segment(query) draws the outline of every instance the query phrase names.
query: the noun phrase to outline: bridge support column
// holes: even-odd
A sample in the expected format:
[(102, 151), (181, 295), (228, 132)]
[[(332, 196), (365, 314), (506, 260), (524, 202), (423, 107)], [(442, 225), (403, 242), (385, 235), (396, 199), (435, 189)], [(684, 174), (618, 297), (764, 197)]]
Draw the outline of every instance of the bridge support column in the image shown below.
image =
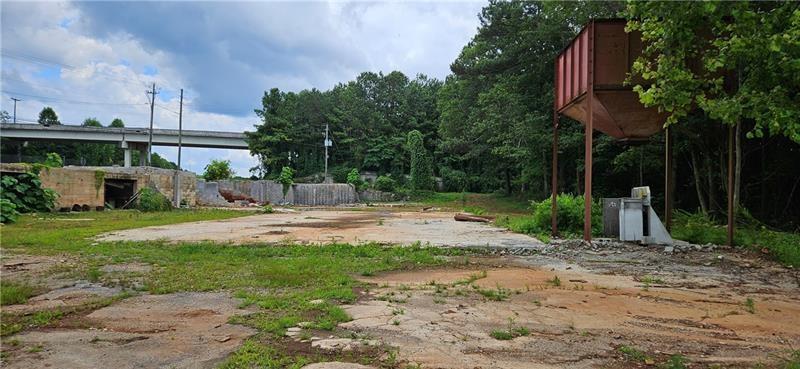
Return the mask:
[(127, 141), (122, 141), (120, 145), (124, 152), (124, 167), (131, 167), (132, 165), (131, 160), (132, 162), (132, 157), (131, 148)]

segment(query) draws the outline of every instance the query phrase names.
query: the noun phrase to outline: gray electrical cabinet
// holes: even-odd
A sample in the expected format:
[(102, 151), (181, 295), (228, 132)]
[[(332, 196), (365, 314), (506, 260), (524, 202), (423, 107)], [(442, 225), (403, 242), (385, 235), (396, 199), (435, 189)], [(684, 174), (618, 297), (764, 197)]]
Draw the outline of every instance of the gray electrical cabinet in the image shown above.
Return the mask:
[[(673, 241), (660, 219), (652, 208), (650, 191), (649, 187), (636, 187), (631, 190), (631, 197), (621, 198), (607, 198), (603, 199), (604, 234), (608, 237), (616, 237), (623, 241), (632, 241), (644, 244), (657, 244), (672, 245)], [(612, 221), (615, 216), (617, 220), (616, 224)]]

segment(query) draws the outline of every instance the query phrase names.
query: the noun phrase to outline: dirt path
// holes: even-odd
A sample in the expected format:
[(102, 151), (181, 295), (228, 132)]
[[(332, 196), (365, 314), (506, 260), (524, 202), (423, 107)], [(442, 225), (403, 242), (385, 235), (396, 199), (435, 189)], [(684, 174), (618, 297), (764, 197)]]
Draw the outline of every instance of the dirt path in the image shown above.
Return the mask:
[(541, 242), (529, 236), (513, 233), (503, 229), (480, 223), (466, 222), (456, 222), (453, 218), (453, 213), (433, 212), (346, 211), (326, 211), (312, 210), (293, 213), (265, 214), (218, 221), (209, 221), (143, 228), (109, 233), (98, 237), (102, 241), (142, 241), (162, 239), (172, 241), (210, 241), (240, 243), (255, 242), (287, 242), (321, 244), (333, 242), (354, 243), (370, 242), (408, 244), (418, 242), (439, 246), (480, 247), (484, 246), (518, 248), (536, 248), (542, 246)]

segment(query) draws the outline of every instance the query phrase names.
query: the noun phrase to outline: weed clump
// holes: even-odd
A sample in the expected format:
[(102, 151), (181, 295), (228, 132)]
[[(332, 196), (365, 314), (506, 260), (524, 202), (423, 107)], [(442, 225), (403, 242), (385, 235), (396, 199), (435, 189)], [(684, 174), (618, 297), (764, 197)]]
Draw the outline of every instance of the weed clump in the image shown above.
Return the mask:
[(146, 187), (141, 190), (141, 193), (139, 199), (138, 209), (145, 212), (164, 211), (172, 210), (172, 204), (168, 198), (160, 192), (154, 189)]

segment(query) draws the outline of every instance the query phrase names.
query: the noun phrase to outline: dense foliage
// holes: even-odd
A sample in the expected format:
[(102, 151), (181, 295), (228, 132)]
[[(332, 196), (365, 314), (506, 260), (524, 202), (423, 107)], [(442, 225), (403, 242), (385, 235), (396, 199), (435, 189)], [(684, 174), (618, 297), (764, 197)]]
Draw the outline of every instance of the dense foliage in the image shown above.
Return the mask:
[(234, 173), (231, 167), (231, 162), (228, 160), (218, 160), (214, 159), (207, 165), (205, 167), (203, 175), (202, 175), (205, 180), (210, 181), (215, 181), (229, 179), (233, 177)]
[(2, 211), (2, 223), (13, 222), (19, 213), (25, 213), (41, 211), (50, 211), (54, 209), (56, 200), (58, 195), (55, 191), (43, 188), (38, 173), (39, 168), (34, 168), (24, 173), (3, 175), (0, 179), (0, 198), (2, 201), (0, 204), (0, 211)]
[(630, 2), (625, 15), (630, 19), (627, 28), (641, 32), (646, 46), (642, 55), (634, 64), (634, 73), (654, 83), (635, 87), (644, 103), (650, 106), (656, 106), (670, 114), (668, 124), (676, 123), (698, 107), (715, 120), (730, 125), (748, 120), (748, 137), (762, 137), (766, 134), (783, 134), (800, 144), (800, 31), (800, 5), (796, 2), (750, 2), (746, 1), (677, 3), (676, 2)]
[(424, 144), (424, 139), (422, 133), (417, 130), (414, 130), (408, 133), (407, 144), (407, 148), (410, 154), (410, 182), (412, 190), (433, 190), (433, 170), (432, 163)]
[(387, 192), (392, 192), (396, 190), (397, 184), (395, 180), (389, 176), (383, 175), (378, 177), (377, 177), (374, 184), (374, 188), (377, 190)]

